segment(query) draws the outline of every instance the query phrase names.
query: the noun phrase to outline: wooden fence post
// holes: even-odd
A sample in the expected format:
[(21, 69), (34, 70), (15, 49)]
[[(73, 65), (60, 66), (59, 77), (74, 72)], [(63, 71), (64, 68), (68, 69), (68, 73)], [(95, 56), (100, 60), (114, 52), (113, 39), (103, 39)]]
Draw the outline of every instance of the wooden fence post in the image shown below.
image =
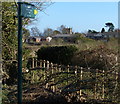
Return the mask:
[[(52, 74), (54, 74), (54, 70), (53, 63), (51, 63), (51, 66)], [(51, 86), (51, 89), (54, 93), (55, 91), (55, 90), (54, 86)], [(54, 77), (52, 80), (53, 84), (54, 82)]]
[(32, 59), (32, 68), (34, 68), (35, 67), (34, 62), (34, 56)]
[(43, 61), (43, 65), (44, 71), (43, 70), (44, 77), (44, 81), (46, 78), (46, 72), (45, 65), (46, 61), (44, 59)]
[(70, 67), (71, 66), (67, 65), (67, 70), (69, 74), (70, 71), (70, 69), (69, 71)]
[(67, 75), (68, 79), (67, 77), (67, 86), (69, 83), (69, 77), (70, 67), (71, 66), (67, 65), (67, 73), (68, 71)]
[(33, 58), (28, 59), (30, 60), (30, 68), (32, 68)]
[[(42, 60), (39, 60), (39, 67), (42, 68)], [(39, 72), (40, 75), (44, 74), (43, 73), (42, 69), (40, 69)]]
[(43, 68), (45, 68), (45, 65), (46, 61), (44, 59), (43, 61)]
[[(58, 72), (58, 66), (59, 65), (55, 64), (55, 73)], [(55, 90), (53, 91), (56, 92), (57, 86), (56, 84), (54, 87)], [(54, 78), (54, 82), (55, 84), (55, 80)]]
[(49, 69), (49, 65), (50, 65), (49, 61), (47, 61), (47, 69)]
[(59, 72), (61, 72), (61, 66), (60, 64), (58, 70), (59, 68)]
[(53, 67), (53, 63), (51, 63), (51, 67), (52, 75), (54, 72)]
[(75, 66), (75, 75), (77, 75), (77, 66)]
[[(47, 75), (45, 76), (49, 76), (49, 71), (48, 73), (50, 65), (49, 61), (45, 62), (47, 63), (47, 69), (46, 73)], [(48, 88), (49, 83), (46, 83), (46, 88)]]
[(58, 70), (57, 66), (59, 65), (55, 64), (55, 72), (58, 71), (57, 68)]
[[(61, 65), (59, 65), (58, 68), (59, 73), (63, 72), (62, 71)], [(59, 92), (61, 93), (62, 91), (60, 88)], [(61, 75), (60, 78), (61, 80)]]
[(105, 90), (104, 79), (105, 75), (105, 71), (103, 69), (103, 76), (102, 89), (102, 99), (106, 98), (105, 97), (105, 92), (104, 94)]
[[(81, 66), (80, 78), (81, 81), (83, 78), (83, 68)], [(82, 95), (82, 90), (80, 88), (80, 98)]]
[(40, 66), (42, 69), (42, 60), (40, 60)]
[(34, 83), (35, 77), (34, 70), (32, 74), (32, 80), (33, 78), (32, 83)]
[(97, 99), (97, 81), (98, 69), (96, 69), (95, 76), (95, 81), (94, 94), (94, 99)]
[(50, 75), (53, 74), (53, 63), (51, 61), (50, 66)]
[(37, 61), (38, 61), (36, 57), (35, 60), (35, 67), (37, 67), (38, 66)]
[[(78, 66), (75, 66), (75, 75), (77, 78), (78, 72)], [(77, 94), (79, 92), (74, 92)]]

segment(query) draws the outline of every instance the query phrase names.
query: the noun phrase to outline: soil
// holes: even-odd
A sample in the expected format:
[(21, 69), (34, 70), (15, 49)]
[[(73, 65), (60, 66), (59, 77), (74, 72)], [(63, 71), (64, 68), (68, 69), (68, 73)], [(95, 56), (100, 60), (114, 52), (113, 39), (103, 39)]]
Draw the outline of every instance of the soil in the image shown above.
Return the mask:
[[(93, 100), (85, 102), (84, 100), (83, 102), (77, 101), (79, 102), (75, 101), (72, 97), (72, 99), (69, 103), (68, 100), (68, 98), (64, 95), (65, 96), (58, 94), (57, 94), (49, 90), (44, 88), (44, 86), (33, 85), (31, 86), (30, 84), (29, 88), (28, 88), (24, 90), (23, 91), (23, 97), (22, 102), (23, 100), (22, 104), (115, 104), (110, 102), (106, 103), (98, 103), (98, 101), (93, 99)], [(17, 104), (17, 102), (13, 102), (10, 104)], [(14, 99), (14, 101), (17, 101), (17, 99)]]

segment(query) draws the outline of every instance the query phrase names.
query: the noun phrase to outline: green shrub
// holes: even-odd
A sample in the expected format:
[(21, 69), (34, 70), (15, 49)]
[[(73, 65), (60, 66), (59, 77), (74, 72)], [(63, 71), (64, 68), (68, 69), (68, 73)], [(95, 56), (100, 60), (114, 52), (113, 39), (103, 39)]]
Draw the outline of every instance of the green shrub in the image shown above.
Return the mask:
[[(17, 83), (17, 70), (18, 72), (17, 67), (17, 62), (15, 61), (10, 62), (12, 63), (8, 62), (10, 63), (5, 62), (7, 63), (3, 63), (5, 71), (6, 75), (7, 74), (6, 78), (7, 78), (5, 81), (6, 82), (2, 84), (4, 84), (11, 85)], [(8, 78), (7, 77), (8, 75)]]
[(51, 61), (51, 62), (59, 64), (63, 64), (66, 65), (71, 63), (71, 60), (74, 54), (77, 50), (77, 48), (75, 46), (71, 45), (67, 46), (56, 46), (42, 47), (37, 51), (37, 55), (38, 59), (47, 60)]

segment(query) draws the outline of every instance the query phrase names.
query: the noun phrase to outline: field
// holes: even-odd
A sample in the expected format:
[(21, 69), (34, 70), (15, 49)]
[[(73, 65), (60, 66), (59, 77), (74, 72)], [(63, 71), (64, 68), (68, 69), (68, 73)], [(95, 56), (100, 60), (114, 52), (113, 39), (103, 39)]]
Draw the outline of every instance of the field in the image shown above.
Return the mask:
[[(66, 66), (64, 65), (60, 65), (55, 63), (49, 62), (49, 66), (47, 60), (45, 61), (35, 59), (33, 59), (37, 61), (32, 62), (31, 66), (31, 70), (27, 73), (23, 73), (23, 102), (28, 104), (43, 104), (43, 102), (48, 104), (51, 102), (57, 104), (55, 103), (61, 104), (69, 102), (72, 103), (79, 102), (77, 103), (96, 104), (120, 104), (119, 99), (119, 73), (118, 52), (118, 39), (111, 38), (108, 42), (100, 41), (96, 41), (91, 39), (83, 38), (83, 37), (76, 43), (71, 43), (65, 42), (61, 40), (53, 41), (50, 43), (43, 43), (40, 45), (33, 45), (33, 46), (26, 44), (26, 48), (32, 50), (31, 53), (31, 57), (36, 56), (35, 52), (43, 46), (56, 46), (75, 45), (78, 49), (78, 50), (74, 55), (72, 59), (71, 64)], [(7, 86), (9, 85), (3, 85), (3, 104), (9, 103), (14, 104), (16, 104), (17, 96), (17, 86), (15, 85)], [(39, 63), (42, 62), (42, 64)]]

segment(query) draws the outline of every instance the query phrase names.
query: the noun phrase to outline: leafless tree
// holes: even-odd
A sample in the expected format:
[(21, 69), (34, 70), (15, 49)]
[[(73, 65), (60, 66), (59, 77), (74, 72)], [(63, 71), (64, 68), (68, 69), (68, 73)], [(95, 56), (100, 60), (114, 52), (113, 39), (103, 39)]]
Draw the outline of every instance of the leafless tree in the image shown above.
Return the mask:
[(36, 27), (32, 27), (31, 30), (31, 34), (34, 36), (41, 36), (42, 34), (38, 28)]

